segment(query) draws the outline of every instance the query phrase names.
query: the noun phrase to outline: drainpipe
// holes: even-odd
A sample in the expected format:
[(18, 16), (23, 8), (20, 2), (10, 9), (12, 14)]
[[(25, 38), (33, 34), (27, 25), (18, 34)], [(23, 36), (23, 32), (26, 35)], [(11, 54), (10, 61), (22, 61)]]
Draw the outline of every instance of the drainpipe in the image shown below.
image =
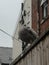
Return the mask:
[(38, 0), (37, 4), (38, 6), (37, 5), (38, 11), (38, 24), (37, 22), (38, 26), (38, 34), (40, 37), (40, 0)]

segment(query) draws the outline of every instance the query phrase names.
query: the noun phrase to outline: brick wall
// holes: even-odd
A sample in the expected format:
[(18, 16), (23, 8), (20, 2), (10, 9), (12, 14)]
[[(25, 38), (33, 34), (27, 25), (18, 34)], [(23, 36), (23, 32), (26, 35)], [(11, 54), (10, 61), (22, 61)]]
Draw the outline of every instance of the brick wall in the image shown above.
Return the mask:
[[(46, 30), (49, 26), (49, 0), (48, 1), (48, 9), (47, 7), (48, 11), (48, 17), (47, 15), (46, 19), (43, 20), (42, 15), (42, 6), (39, 5), (39, 15), (38, 12), (38, 0), (32, 0), (32, 27), (38, 34), (39, 30), (39, 27), (40, 29), (40, 34)], [(40, 22), (40, 28), (39, 26), (39, 21)], [(40, 20), (39, 18), (40, 16)]]
[[(32, 27), (37, 33), (37, 0), (32, 0)], [(36, 4), (36, 5), (35, 6), (35, 4)]]

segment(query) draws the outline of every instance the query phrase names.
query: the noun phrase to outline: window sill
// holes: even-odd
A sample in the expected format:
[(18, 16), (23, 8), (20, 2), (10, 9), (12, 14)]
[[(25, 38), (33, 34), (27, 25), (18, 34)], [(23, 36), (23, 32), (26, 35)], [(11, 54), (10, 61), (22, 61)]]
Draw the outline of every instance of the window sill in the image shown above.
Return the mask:
[(40, 23), (41, 24), (43, 24), (48, 18), (49, 20), (49, 16), (48, 16), (44, 18), (43, 18)]

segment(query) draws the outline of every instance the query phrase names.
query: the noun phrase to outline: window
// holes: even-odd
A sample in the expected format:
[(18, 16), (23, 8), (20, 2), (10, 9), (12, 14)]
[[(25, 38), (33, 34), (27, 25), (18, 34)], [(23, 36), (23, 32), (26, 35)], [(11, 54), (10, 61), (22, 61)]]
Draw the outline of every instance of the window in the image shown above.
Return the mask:
[(45, 1), (42, 6), (42, 18), (46, 18), (47, 16), (47, 9), (48, 3), (49, 2)]

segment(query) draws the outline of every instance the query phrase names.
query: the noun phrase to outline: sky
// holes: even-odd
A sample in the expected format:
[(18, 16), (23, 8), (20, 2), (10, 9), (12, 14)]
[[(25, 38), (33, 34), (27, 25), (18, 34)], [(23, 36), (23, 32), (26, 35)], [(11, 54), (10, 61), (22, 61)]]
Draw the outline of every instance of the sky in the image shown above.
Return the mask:
[[(9, 34), (13, 36), (13, 34), (17, 24), (17, 22), (19, 15), (21, 7), (21, 4), (22, 0), (0, 0), (0, 29), (1, 29), (5, 31)], [(0, 32), (0, 47), (13, 47), (13, 43), (12, 38), (7, 35), (1, 31)]]

